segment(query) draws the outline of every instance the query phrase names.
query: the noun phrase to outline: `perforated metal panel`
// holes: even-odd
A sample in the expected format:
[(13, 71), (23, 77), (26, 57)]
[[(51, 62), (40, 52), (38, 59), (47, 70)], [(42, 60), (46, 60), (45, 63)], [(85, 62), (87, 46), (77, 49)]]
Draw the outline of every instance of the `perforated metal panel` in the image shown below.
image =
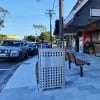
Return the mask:
[(65, 85), (64, 70), (65, 53), (65, 51), (66, 50), (62, 49), (57, 48), (59, 49), (47, 48), (42, 48), (44, 49), (39, 49), (39, 84), (41, 89), (47, 89), (51, 88), (64, 87)]

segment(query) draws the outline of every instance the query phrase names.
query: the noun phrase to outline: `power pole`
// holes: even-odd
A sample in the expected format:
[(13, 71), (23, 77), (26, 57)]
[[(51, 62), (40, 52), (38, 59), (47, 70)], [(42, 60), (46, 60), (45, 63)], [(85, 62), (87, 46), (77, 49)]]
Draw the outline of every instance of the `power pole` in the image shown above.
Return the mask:
[(60, 22), (59, 27), (59, 35), (60, 43), (60, 47), (63, 48), (64, 46), (64, 36), (63, 23), (64, 10), (64, 0), (59, 0), (59, 18)]
[(53, 14), (56, 14), (52, 12), (55, 10), (45, 10), (49, 12), (47, 13), (45, 13), (49, 15), (50, 19), (50, 37), (51, 47), (52, 49), (52, 18)]

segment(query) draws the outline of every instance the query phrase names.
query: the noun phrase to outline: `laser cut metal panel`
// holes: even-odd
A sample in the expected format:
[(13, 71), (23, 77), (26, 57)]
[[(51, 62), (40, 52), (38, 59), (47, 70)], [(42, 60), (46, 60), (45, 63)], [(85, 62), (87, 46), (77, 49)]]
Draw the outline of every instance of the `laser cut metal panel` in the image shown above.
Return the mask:
[(65, 79), (64, 75), (65, 77), (64, 68), (65, 55), (65, 51), (64, 49), (56, 48), (57, 49), (53, 48), (55, 49), (51, 48), (42, 48), (44, 49), (39, 49), (39, 85), (41, 89), (47, 89), (60, 87), (64, 87), (65, 85)]

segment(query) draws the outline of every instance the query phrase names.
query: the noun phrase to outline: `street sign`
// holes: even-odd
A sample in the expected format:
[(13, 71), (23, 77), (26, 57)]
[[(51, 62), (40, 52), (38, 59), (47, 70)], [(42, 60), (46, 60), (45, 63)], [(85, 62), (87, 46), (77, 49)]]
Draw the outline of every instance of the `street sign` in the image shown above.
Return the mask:
[(100, 17), (100, 9), (96, 9), (90, 8), (90, 16), (93, 17)]

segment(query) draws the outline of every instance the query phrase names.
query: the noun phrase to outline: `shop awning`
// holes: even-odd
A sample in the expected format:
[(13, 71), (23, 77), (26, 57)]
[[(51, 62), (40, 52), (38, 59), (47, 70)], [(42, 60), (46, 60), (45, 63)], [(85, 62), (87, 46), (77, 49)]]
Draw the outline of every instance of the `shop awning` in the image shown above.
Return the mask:
[[(82, 7), (78, 10), (77, 11), (76, 13), (74, 7), (72, 12), (71, 10), (72, 13), (70, 13), (69, 17), (71, 17), (67, 19), (70, 21), (65, 21), (64, 28), (64, 32), (66, 33), (70, 33), (68, 32), (72, 33), (77, 32), (79, 30), (86, 30), (86, 27), (92, 23), (94, 23), (100, 19), (100, 16), (94, 17), (96, 16), (90, 16), (91, 14), (90, 10), (91, 12), (91, 8), (95, 7), (96, 8), (98, 3), (99, 6), (100, 4), (100, 0), (87, 0), (87, 2), (85, 2), (83, 6), (80, 6)], [(84, 0), (81, 2), (86, 1)]]

